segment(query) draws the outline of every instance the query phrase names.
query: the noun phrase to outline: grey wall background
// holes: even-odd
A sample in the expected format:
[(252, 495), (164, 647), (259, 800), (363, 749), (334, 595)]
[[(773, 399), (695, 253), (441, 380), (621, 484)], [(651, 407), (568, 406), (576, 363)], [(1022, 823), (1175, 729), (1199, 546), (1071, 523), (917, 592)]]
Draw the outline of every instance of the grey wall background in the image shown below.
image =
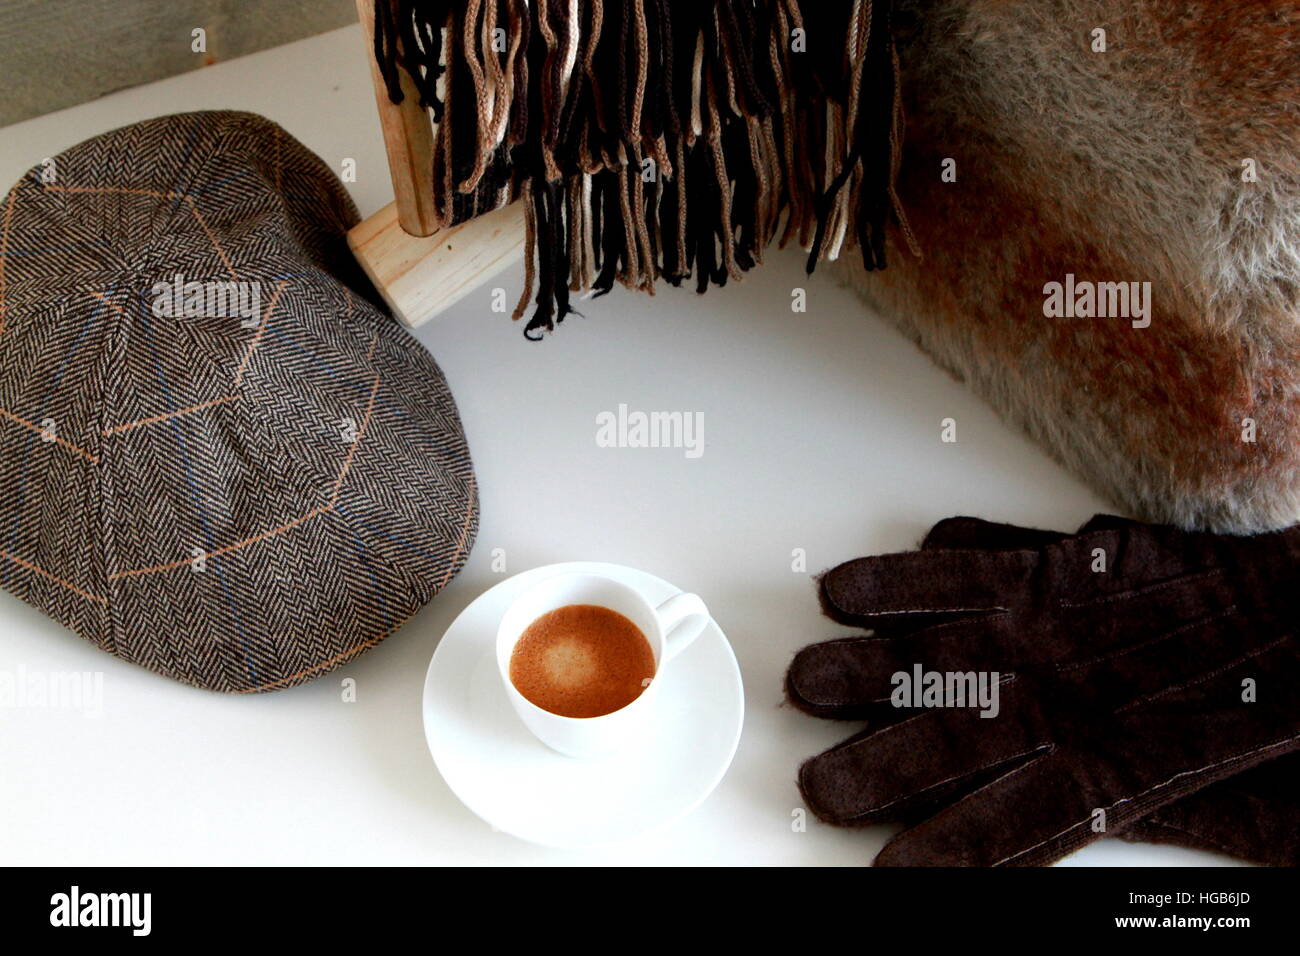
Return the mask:
[[(0, 0), (0, 127), (110, 93), (357, 22), (354, 0)], [(206, 29), (206, 53), (192, 52), (192, 31), (199, 27)]]

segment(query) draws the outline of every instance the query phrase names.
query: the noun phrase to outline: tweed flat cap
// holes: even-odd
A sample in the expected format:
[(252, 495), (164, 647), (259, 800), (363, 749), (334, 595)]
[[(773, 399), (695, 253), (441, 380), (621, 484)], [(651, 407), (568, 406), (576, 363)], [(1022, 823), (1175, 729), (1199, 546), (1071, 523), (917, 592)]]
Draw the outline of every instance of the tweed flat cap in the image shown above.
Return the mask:
[(272, 122), (248, 113), (208, 112), (158, 118), (96, 137), (36, 167), (0, 205), (0, 584), (106, 651), (193, 686), (232, 692), (266, 691), (304, 683), (381, 641), (442, 588), (463, 564), (477, 528), (476, 484), (458, 415), (443, 375), (429, 354), (386, 314), (346, 248), (345, 231), (358, 217), (346, 192), (323, 162)]

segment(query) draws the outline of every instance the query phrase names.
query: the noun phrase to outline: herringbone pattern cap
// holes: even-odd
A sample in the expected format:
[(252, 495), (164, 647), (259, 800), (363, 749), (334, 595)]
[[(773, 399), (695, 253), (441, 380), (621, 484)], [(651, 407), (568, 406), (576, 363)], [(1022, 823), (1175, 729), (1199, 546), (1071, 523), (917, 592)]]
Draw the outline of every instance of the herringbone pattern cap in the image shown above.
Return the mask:
[(442, 588), (463, 564), (478, 526), (474, 473), (454, 403), (439, 367), (384, 311), (347, 250), (344, 231), (358, 219), (350, 198), (325, 164), (276, 125), (250, 113), (210, 112), (159, 118), (96, 137), (35, 168), (0, 205), (0, 584), (106, 651), (191, 685), (231, 692), (274, 690), (315, 678), (382, 640)]

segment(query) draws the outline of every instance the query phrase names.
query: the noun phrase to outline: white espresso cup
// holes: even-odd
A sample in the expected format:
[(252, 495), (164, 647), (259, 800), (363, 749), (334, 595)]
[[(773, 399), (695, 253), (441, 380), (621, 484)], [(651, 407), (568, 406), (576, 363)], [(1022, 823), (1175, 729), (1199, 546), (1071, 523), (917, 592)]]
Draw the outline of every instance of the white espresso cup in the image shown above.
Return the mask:
[[(634, 742), (644, 733), (652, 717), (661, 675), (665, 666), (701, 634), (711, 619), (702, 598), (692, 593), (679, 594), (654, 608), (634, 589), (603, 575), (584, 573), (562, 573), (547, 578), (525, 591), (506, 611), (499, 626), (496, 645), (497, 663), (507, 696), (525, 726), (544, 743), (564, 755), (580, 758), (603, 756)], [(619, 613), (634, 623), (650, 644), (656, 665), (651, 681), (637, 698), (616, 711), (596, 717), (576, 718), (553, 713), (524, 698), (510, 679), (510, 663), (515, 646), (526, 629), (543, 614), (570, 605), (596, 605)]]

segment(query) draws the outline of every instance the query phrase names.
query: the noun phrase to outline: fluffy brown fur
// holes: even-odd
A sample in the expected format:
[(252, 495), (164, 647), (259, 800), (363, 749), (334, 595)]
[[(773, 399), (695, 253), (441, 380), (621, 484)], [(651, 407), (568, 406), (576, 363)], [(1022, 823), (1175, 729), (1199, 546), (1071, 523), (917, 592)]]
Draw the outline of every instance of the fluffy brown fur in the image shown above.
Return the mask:
[[(1291, 2), (1253, 0), (907, 0), (897, 13), (909, 123), (899, 194), (925, 256), (918, 261), (896, 243), (886, 272), (866, 274), (853, 262), (841, 267), (851, 284), (916, 342), (1093, 485), (1140, 517), (1194, 528), (1246, 532), (1289, 525), (1300, 519), (1300, 12)], [(1151, 281), (1150, 327), (1134, 328), (1129, 318), (1048, 318), (1043, 311), (1045, 282), (1062, 282), (1068, 272), (1085, 281)], [(941, 162), (956, 159), (957, 182), (941, 182)], [(1254, 159), (1259, 181), (1242, 182), (1242, 159)], [(1107, 52), (1093, 52), (1091, 30), (1106, 30)], [(1256, 422), (1255, 442), (1242, 440), (1246, 418)]]

